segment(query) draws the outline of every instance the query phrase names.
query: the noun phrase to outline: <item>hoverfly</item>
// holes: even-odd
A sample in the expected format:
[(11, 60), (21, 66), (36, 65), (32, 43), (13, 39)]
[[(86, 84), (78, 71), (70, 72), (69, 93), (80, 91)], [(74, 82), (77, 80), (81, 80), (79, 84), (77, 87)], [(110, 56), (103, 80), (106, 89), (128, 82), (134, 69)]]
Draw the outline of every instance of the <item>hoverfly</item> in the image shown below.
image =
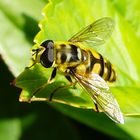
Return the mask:
[(97, 111), (102, 111), (110, 118), (114, 121), (118, 123), (124, 123), (123, 115), (116, 100), (111, 92), (110, 92), (108, 84), (105, 82), (114, 82), (116, 79), (116, 74), (114, 68), (108, 60), (104, 59), (102, 55), (95, 51), (91, 48), (85, 48), (85, 44), (94, 46), (92, 47), (104, 44), (106, 40), (110, 37), (114, 27), (114, 23), (112, 19), (108, 17), (104, 17), (94, 22), (83, 29), (73, 36), (67, 41), (61, 41), (45, 40), (42, 44), (41, 42), (40, 48), (33, 50), (33, 51), (36, 56), (33, 65), (38, 62), (46, 68), (50, 68), (50, 67), (54, 68), (51, 76), (48, 82), (52, 81), (55, 78), (57, 71), (61, 71), (70, 83), (74, 84), (73, 79), (82, 86), (92, 99)]

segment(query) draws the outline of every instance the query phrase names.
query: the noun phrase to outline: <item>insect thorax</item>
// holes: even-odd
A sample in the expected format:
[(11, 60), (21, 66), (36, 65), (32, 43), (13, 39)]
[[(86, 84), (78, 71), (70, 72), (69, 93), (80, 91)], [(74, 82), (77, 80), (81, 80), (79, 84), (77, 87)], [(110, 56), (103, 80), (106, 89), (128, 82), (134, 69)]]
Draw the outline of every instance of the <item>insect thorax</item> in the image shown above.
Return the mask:
[(75, 67), (82, 62), (83, 55), (82, 54), (82, 50), (77, 46), (71, 43), (64, 42), (62, 43), (56, 43), (55, 46), (55, 62), (57, 66), (58, 64), (58, 67)]

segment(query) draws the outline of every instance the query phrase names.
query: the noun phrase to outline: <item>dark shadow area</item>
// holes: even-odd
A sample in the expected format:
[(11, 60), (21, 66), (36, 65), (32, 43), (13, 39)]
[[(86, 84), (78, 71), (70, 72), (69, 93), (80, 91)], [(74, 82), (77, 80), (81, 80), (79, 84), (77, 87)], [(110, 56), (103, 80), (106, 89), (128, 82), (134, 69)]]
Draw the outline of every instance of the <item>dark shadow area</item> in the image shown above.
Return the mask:
[(24, 31), (27, 40), (32, 44), (33, 44), (33, 40), (36, 35), (39, 31), (40, 30), (38, 26), (38, 21), (37, 21), (31, 17), (25, 14), (22, 14), (23, 17), (25, 21), (23, 28), (23, 33)]

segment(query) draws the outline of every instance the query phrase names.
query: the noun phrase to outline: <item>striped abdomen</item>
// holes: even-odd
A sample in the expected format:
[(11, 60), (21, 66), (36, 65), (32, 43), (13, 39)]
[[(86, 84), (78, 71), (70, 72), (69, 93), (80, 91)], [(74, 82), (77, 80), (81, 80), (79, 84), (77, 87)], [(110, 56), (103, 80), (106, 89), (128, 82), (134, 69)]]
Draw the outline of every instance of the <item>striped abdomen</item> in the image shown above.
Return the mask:
[(112, 82), (116, 80), (116, 74), (110, 62), (102, 57), (102, 55), (94, 51), (89, 51), (91, 50), (85, 51), (83, 50), (84, 57), (86, 58), (86, 61), (85, 61), (79, 65), (75, 68), (75, 72), (76, 72), (81, 75), (84, 75), (89, 74), (90, 76), (90, 73), (97, 73), (99, 75), (106, 81)]

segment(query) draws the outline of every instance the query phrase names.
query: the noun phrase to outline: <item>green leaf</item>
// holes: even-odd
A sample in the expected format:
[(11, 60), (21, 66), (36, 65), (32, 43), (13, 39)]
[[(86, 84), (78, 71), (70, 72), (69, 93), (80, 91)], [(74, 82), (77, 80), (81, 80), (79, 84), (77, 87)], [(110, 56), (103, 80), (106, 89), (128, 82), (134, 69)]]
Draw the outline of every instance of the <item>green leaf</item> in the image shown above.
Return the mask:
[[(138, 133), (134, 134), (131, 127), (133, 123), (133, 125), (134, 129), (139, 128), (139, 119), (133, 120), (134, 119), (129, 119), (129, 121), (127, 121), (128, 119), (126, 121), (124, 125), (116, 125), (116, 124), (111, 122), (109, 118), (103, 113), (97, 113), (92, 110), (85, 109), (87, 110), (75, 108), (73, 107), (60, 104), (54, 104), (52, 105), (60, 111), (69, 116), (70, 116), (76, 120), (86, 124), (87, 125), (98, 130), (108, 134), (113, 137), (116, 137), (118, 139), (133, 140), (133, 137), (139, 138), (139, 134)], [(139, 130), (135, 131), (138, 132), (138, 131)]]
[[(36, 65), (36, 66), (30, 69), (26, 70), (17, 78), (16, 79), (16, 86), (21, 87), (19, 88), (24, 88), (20, 96), (20, 101), (27, 101), (28, 103), (30, 96), (31, 98), (32, 94), (37, 88), (38, 87), (42, 86), (45, 83), (47, 83), (48, 77), (48, 75), (50, 75), (51, 70), (47, 70), (41, 66), (40, 65)], [(76, 86), (76, 89), (72, 87), (64, 88), (58, 90), (54, 95), (52, 101), (54, 101), (72, 105), (72, 106), (86, 108), (93, 108), (94, 106), (94, 105), (89, 96), (78, 86)], [(50, 96), (51, 93), (57, 88), (67, 83), (68, 85), (68, 83), (63, 75), (63, 78), (62, 75), (58, 74), (56, 77), (56, 82), (53, 83), (48, 85), (43, 88), (35, 95), (38, 98), (32, 98), (32, 100), (38, 100), (39, 97), (41, 101), (41, 98), (45, 97), (47, 101), (49, 100)], [(43, 99), (42, 99), (43, 101), (45, 100)], [(47, 93), (45, 92), (48, 91)]]
[(6, 120), (8, 119), (4, 120), (1, 120), (0, 123), (0, 139), (9, 140), (18, 140), (20, 138), (21, 132), (21, 125), (19, 120), (17, 119), (12, 119)]
[[(70, 2), (65, 1), (54, 1), (49, 3), (43, 10), (44, 18), (40, 23), (41, 30), (35, 38), (35, 42), (39, 45), (42, 41), (46, 39), (59, 40), (68, 40), (74, 33), (78, 31), (83, 27), (91, 23), (95, 18), (99, 18), (104, 16), (108, 16), (112, 17), (115, 21), (116, 25), (116, 29), (111, 39), (105, 47), (99, 48), (94, 48), (107, 57), (114, 64), (117, 69), (116, 70), (118, 74), (118, 78), (117, 82), (113, 85), (112, 92), (116, 95), (116, 99), (118, 94), (124, 97), (119, 100), (123, 112), (132, 113), (136, 112), (140, 114), (139, 103), (135, 103), (135, 107), (130, 104), (134, 104), (132, 101), (126, 108), (126, 97), (129, 100), (131, 95), (136, 100), (139, 97), (137, 93), (140, 87), (138, 86), (139, 82), (139, 61), (137, 61), (140, 49), (132, 49), (132, 46), (137, 46), (140, 42), (137, 37), (134, 33), (130, 24), (123, 19), (116, 11), (109, 1), (102, 4), (102, 2), (90, 1), (85, 2), (86, 6), (83, 7), (83, 4), (78, 4), (78, 1), (68, 1)], [(25, 70), (16, 80), (16, 85), (21, 88), (26, 90), (22, 92), (20, 100), (24, 101), (28, 101), (28, 100), (32, 95), (35, 90), (46, 82), (51, 74), (52, 70), (48, 69), (40, 68), (42, 66), (37, 66), (29, 70)], [(63, 102), (69, 104), (79, 107), (89, 108), (93, 107), (92, 102), (90, 99), (79, 86), (76, 90), (70, 89), (72, 88), (59, 90), (55, 97), (53, 99), (59, 102)], [(59, 74), (56, 79), (56, 83), (50, 85), (46, 87), (39, 91), (36, 97), (42, 97), (49, 98), (50, 92), (51, 94), (53, 88), (62, 85), (62, 83), (66, 83), (66, 80)], [(127, 97), (125, 96), (125, 92), (128, 92), (130, 88), (136, 89), (133, 95), (127, 93)], [(93, 4), (95, 8), (92, 8), (91, 4)], [(72, 12), (72, 9), (75, 9), (75, 12)], [(69, 6), (65, 8), (67, 3)], [(55, 9), (59, 9), (59, 13), (57, 10)], [(98, 10), (102, 8), (102, 11)], [(28, 73), (32, 71), (32, 74)], [(68, 95), (64, 93), (70, 93)], [(125, 25), (125, 30), (123, 29)], [(70, 98), (65, 98), (68, 96)], [(106, 8), (103, 6), (106, 5)], [(73, 20), (70, 18), (73, 17)]]
[(113, 4), (116, 9), (118, 12), (119, 13), (122, 15), (125, 20), (129, 22), (130, 25), (131, 23), (131, 27), (132, 26), (135, 33), (138, 38), (140, 37), (140, 23), (139, 25), (140, 21), (140, 11), (139, 4), (140, 6), (140, 1), (136, 0), (133, 1), (133, 2), (130, 0), (122, 0), (124, 1), (119, 0), (115, 1), (117, 0), (113, 0)]
[[(136, 24), (136, 28), (134, 28), (134, 23), (130, 21), (133, 18), (126, 18), (129, 12), (128, 16), (134, 10), (134, 15), (136, 15), (139, 10), (134, 8), (128, 12), (128, 5), (132, 6), (136, 2), (131, 2), (125, 7), (125, 4), (129, 2), (129, 0), (124, 2), (105, 1), (99, 0), (88, 0), (83, 3), (79, 0), (61, 0), (53, 0), (43, 9), (44, 19), (39, 23), (41, 30), (35, 38), (36, 47), (40, 45), (43, 40), (50, 39), (57, 41), (58, 40), (67, 40), (74, 34), (80, 30), (87, 25), (91, 23), (95, 20), (105, 16), (108, 16), (115, 20), (116, 25), (115, 30), (111, 39), (103, 46), (105, 47), (95, 48), (95, 50), (99, 51), (102, 55), (109, 59), (115, 67), (117, 72), (118, 76), (117, 82), (110, 86), (112, 92), (119, 103), (121, 109), (123, 113), (130, 114), (136, 114), (140, 115), (140, 105), (139, 101), (140, 95), (139, 96), (140, 86), (140, 61), (138, 60), (140, 52), (139, 46), (140, 42), (139, 35), (139, 18), (137, 19), (138, 15), (133, 17)], [(129, 135), (133, 138), (140, 138), (140, 134), (136, 131), (132, 133), (133, 128), (138, 128), (139, 120), (137, 119), (125, 118), (125, 125), (116, 127), (110, 120), (106, 122), (107, 118), (105, 117), (97, 117), (98, 115), (92, 113), (88, 114), (87, 111), (83, 110), (77, 114), (73, 111), (71, 111), (75, 109), (66, 108), (60, 105), (61, 106), (54, 106), (64, 113), (102, 131), (109, 134), (113, 135), (122, 139), (129, 139)], [(17, 86), (23, 89), (23, 90), (20, 96), (20, 101), (28, 101), (35, 91), (41, 86), (46, 83), (51, 74), (52, 69), (47, 69), (43, 68), (39, 63), (30, 69), (26, 70), (22, 73), (19, 76), (15, 81)], [(79, 85), (76, 85), (76, 89), (70, 88), (63, 89), (57, 90), (57, 92), (54, 96), (53, 101), (67, 104), (75, 107), (84, 108), (95, 108), (89, 96), (83, 91)], [(40, 98), (40, 100), (44, 100), (45, 97), (47, 102), (51, 94), (56, 88), (63, 85), (67, 85), (68, 83), (62, 75), (58, 73), (55, 83), (49, 85), (38, 92), (33, 100)], [(122, 7), (126, 8), (126, 12), (123, 13)], [(110, 126), (105, 128), (101, 126)], [(92, 123), (92, 119), (96, 119)]]
[[(11, 2), (9, 1), (1, 0), (0, 5), (0, 25), (1, 29), (0, 38), (0, 53), (2, 57), (8, 66), (12, 73), (16, 76), (22, 71), (23, 71), (25, 67), (29, 62), (30, 57), (30, 53), (29, 53), (32, 40), (33, 40), (33, 36), (38, 32), (37, 25), (37, 20), (39, 20), (41, 16), (40, 11), (43, 7), (43, 2), (37, 0), (33, 1), (15, 0)], [(23, 5), (22, 9), (21, 5)], [(31, 7), (32, 4), (32, 9)], [(28, 39), (29, 41), (26, 40)]]

